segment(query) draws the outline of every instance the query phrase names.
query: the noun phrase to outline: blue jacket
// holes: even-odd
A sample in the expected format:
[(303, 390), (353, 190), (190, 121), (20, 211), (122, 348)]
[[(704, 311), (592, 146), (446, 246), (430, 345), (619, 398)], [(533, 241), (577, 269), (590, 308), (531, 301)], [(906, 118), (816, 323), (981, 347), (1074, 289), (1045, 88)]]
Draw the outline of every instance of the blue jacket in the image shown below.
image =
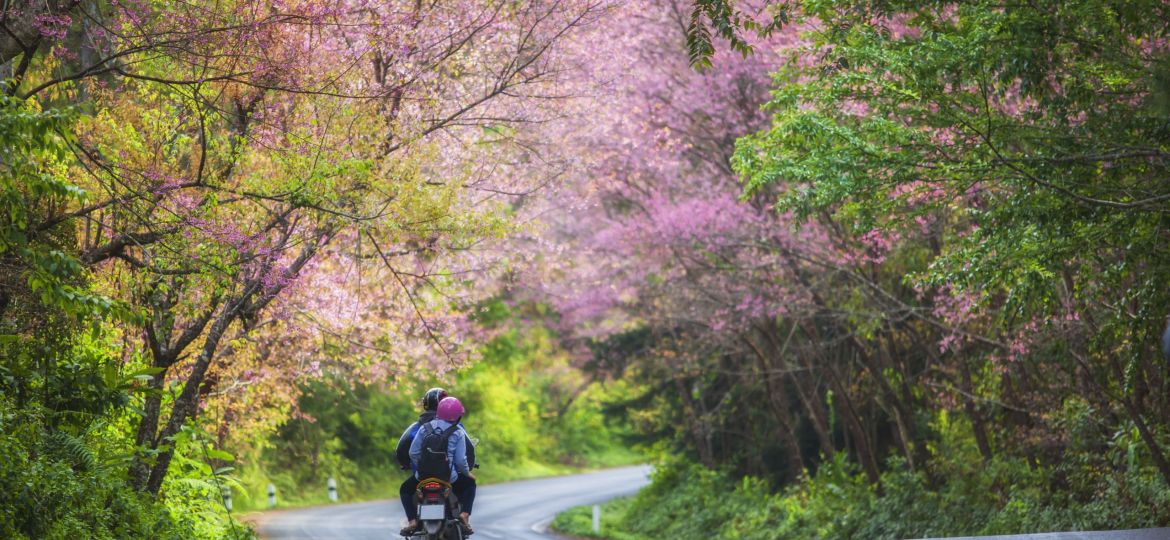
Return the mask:
[[(454, 483), (460, 474), (465, 475), (470, 474), (470, 464), (468, 460), (466, 449), (470, 444), (468, 436), (462, 426), (458, 426), (450, 436), (447, 442), (447, 459), (450, 464), (449, 482)], [(422, 444), (424, 437), (415, 436), (411, 445), (409, 453), (412, 465), (417, 472), (417, 465), (422, 455)], [(444, 420), (437, 419), (426, 424), (427, 429), (441, 431), (450, 428), (453, 424)]]
[(418, 420), (410, 425), (402, 434), (396, 448), (396, 458), (399, 464), (402, 469), (407, 469), (412, 467), (412, 462), (409, 455), (410, 448), (420, 426), (433, 420), (436, 416), (435, 411), (426, 411), (419, 415)]
[[(435, 419), (436, 415), (435, 411), (425, 411), (419, 415), (418, 420), (410, 425), (402, 434), (396, 448), (396, 458), (402, 469), (410, 469), (414, 472), (416, 469), (410, 455), (410, 449), (420, 427), (430, 422)], [(465, 449), (470, 467), (474, 468), (476, 463), (476, 458), (475, 447), (468, 436), (466, 439)], [(465, 430), (461, 424), (460, 428)]]

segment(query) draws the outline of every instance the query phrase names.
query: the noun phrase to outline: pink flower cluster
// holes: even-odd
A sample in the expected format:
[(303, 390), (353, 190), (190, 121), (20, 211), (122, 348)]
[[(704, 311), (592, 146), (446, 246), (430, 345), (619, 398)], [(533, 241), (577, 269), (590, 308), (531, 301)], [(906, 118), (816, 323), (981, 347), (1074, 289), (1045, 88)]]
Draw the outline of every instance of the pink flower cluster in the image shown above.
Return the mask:
[(69, 30), (72, 24), (72, 18), (67, 14), (38, 14), (33, 17), (33, 23), (41, 36), (49, 39), (62, 40), (66, 37)]

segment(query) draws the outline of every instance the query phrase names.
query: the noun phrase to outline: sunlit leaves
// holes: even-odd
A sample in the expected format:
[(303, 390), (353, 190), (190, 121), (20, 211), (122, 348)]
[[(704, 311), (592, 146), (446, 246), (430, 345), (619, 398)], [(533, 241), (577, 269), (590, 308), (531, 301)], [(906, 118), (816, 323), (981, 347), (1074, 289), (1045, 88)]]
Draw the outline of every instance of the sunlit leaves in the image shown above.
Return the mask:
[(766, 7), (763, 14), (748, 13), (740, 9), (733, 0), (694, 0), (686, 30), (686, 41), (687, 53), (692, 65), (699, 68), (711, 67), (711, 57), (716, 53), (716, 38), (725, 42), (731, 49), (745, 57), (754, 51), (753, 39), (766, 38), (786, 24), (790, 22), (789, 6), (785, 2), (763, 3)]

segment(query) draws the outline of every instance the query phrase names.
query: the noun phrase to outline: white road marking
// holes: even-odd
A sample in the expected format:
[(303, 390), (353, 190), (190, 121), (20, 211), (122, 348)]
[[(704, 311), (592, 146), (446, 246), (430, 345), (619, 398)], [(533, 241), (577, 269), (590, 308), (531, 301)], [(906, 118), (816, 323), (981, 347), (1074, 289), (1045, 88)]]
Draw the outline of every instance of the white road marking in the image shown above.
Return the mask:
[(547, 531), (549, 526), (555, 517), (555, 516), (540, 521), (535, 523), (531, 526), (531, 530), (539, 534), (545, 534)]

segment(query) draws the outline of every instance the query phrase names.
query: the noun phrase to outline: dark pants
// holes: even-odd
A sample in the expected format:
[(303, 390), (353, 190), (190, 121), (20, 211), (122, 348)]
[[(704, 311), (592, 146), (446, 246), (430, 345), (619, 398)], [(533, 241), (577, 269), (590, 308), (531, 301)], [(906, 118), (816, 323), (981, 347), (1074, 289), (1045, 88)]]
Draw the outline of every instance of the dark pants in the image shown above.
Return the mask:
[(459, 501), (461, 512), (471, 514), (476, 492), (476, 481), (470, 477), (459, 475), (458, 479), (452, 486), (454, 492)]
[[(461, 474), (451, 488), (460, 502), (461, 511), (471, 514), (476, 492), (476, 481)], [(400, 487), (400, 497), (407, 519), (412, 522), (418, 518), (417, 513), (418, 509), (414, 497), (419, 481), (413, 475), (406, 478)]]
[(415, 521), (418, 517), (418, 509), (414, 499), (414, 495), (419, 481), (413, 474), (404, 480), (400, 487), (400, 498), (408, 521)]

